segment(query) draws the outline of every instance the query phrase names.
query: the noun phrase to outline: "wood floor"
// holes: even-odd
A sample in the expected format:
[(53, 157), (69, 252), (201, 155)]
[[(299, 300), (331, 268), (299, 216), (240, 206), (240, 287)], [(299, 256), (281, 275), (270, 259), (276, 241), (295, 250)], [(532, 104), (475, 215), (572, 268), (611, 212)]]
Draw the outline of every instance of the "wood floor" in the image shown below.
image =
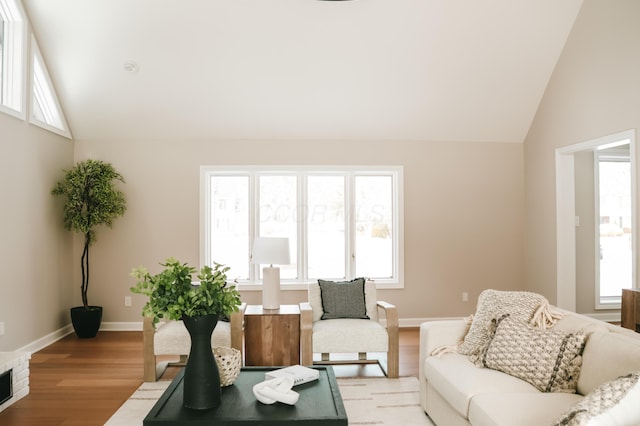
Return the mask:
[[(142, 332), (115, 332), (99, 332), (95, 339), (79, 339), (73, 334), (32, 355), (30, 366), (30, 394), (0, 413), (0, 426), (32, 426), (67, 425), (82, 426), (103, 425), (140, 385), (143, 377), (142, 358)], [(418, 362), (419, 330), (415, 328), (402, 328), (400, 332), (400, 376), (418, 376)], [(382, 374), (376, 365), (360, 366), (335, 366), (336, 376), (376, 376)], [(167, 370), (163, 378), (168, 380), (175, 376), (177, 369)]]

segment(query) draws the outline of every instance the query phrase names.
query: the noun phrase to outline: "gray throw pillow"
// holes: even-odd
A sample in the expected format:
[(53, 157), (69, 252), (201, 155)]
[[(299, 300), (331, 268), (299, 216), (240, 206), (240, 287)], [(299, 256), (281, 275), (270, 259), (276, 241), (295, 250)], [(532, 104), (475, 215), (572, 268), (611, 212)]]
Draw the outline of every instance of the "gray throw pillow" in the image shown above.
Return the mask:
[(569, 333), (558, 330), (544, 330), (535, 328), (511, 318), (509, 314), (505, 314), (493, 321), (495, 327), (489, 341), (479, 356), (479, 361), (474, 355), (470, 356), (474, 362), (480, 361), (480, 365), (503, 372), (528, 382), (543, 392), (552, 392), (575, 393), (582, 362), (582, 353), (586, 339), (586, 335), (580, 332)]
[(321, 292), (323, 312), (321, 320), (345, 318), (369, 319), (366, 310), (364, 286), (365, 282), (365, 278), (358, 278), (353, 280), (340, 282), (322, 280), (318, 280)]
[(602, 384), (587, 395), (578, 403), (558, 419), (553, 426), (606, 425), (640, 425), (640, 409), (638, 402), (640, 395), (640, 372), (635, 372)]

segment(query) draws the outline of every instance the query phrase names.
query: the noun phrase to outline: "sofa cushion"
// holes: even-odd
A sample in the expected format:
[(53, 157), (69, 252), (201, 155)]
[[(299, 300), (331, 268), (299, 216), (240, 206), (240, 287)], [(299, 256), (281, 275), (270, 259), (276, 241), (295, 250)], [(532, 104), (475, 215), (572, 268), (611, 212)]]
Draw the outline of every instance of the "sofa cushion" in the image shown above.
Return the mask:
[(598, 331), (607, 331), (607, 323), (587, 316), (568, 311), (562, 311), (563, 315), (562, 319), (558, 320), (552, 329), (565, 331), (569, 332), (580, 331), (588, 336), (592, 333)]
[(469, 410), (469, 422), (475, 426), (533, 426), (550, 425), (562, 413), (580, 401), (583, 397), (577, 394), (557, 393), (537, 393), (488, 393), (476, 396), (472, 398)]
[[(489, 328), (492, 320), (505, 313), (511, 314), (512, 318), (517, 321), (525, 324), (531, 322), (536, 314), (540, 314), (545, 310), (548, 305), (548, 300), (541, 295), (534, 293), (518, 291), (501, 291), (489, 289), (482, 292), (479, 297), (475, 314), (469, 330), (462, 343), (457, 349), (459, 353), (468, 355), (476, 353), (484, 347), (489, 339)], [(553, 319), (550, 315), (548, 319)]]
[(388, 352), (388, 335), (385, 327), (377, 321), (358, 319), (333, 319), (314, 322), (312, 336), (312, 345), (314, 353), (346, 353), (369, 352)]
[[(640, 370), (640, 339), (636, 333), (630, 334), (606, 331), (592, 333), (588, 339), (583, 352), (583, 363), (581, 372), (578, 382), (578, 392), (585, 395), (591, 392), (599, 385), (627, 374)], [(620, 327), (620, 332), (629, 331)]]
[(627, 425), (631, 426), (640, 424), (640, 388), (640, 373), (636, 372), (602, 384), (559, 418), (553, 426), (576, 426), (585, 425), (598, 426)]
[(468, 417), (469, 406), (471, 399), (477, 395), (485, 393), (507, 393), (511, 392), (530, 393), (540, 393), (535, 387), (522, 380), (495, 370), (475, 366), (465, 355), (449, 353), (438, 357), (434, 356), (426, 358), (424, 365), (424, 376), (431, 386), (463, 417)]
[(579, 332), (566, 332), (554, 330), (540, 330), (513, 320), (508, 313), (493, 321), (496, 325), (487, 344), (477, 359), (482, 366), (501, 371), (529, 382), (542, 392), (560, 392), (575, 393), (582, 362), (582, 352), (584, 347), (586, 336)]
[(365, 290), (364, 286), (365, 282), (365, 278), (358, 278), (353, 280), (339, 282), (323, 280), (318, 280), (321, 291), (323, 313), (321, 319), (325, 320), (330, 319), (346, 318), (369, 319), (367, 312), (365, 300)]

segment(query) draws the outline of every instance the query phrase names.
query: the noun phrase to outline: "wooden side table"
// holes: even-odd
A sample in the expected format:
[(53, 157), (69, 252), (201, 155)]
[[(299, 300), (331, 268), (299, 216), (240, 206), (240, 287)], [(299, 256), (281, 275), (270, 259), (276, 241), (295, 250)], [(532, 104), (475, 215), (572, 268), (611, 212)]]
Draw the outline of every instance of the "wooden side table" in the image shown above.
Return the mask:
[(245, 327), (244, 331), (245, 343), (245, 366), (285, 366), (300, 364), (300, 310), (298, 305), (281, 305), (279, 309), (269, 310), (263, 309), (261, 305), (248, 305), (244, 313)]
[(621, 319), (621, 326), (635, 331), (640, 333), (640, 289), (634, 288), (629, 289), (623, 289), (622, 292)]

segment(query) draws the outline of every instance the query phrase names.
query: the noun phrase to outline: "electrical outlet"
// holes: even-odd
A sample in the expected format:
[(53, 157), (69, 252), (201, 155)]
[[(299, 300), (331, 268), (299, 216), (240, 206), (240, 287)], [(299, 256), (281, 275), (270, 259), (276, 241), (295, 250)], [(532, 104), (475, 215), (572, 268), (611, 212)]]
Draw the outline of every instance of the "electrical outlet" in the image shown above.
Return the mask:
[(0, 335), (4, 335), (5, 333), (5, 324), (4, 322), (0, 322)]
[(469, 296), (468, 292), (463, 292), (462, 295), (462, 302), (468, 302), (469, 298)]
[(124, 303), (126, 308), (127, 307), (131, 307), (132, 305), (132, 301), (131, 296), (125, 296)]

